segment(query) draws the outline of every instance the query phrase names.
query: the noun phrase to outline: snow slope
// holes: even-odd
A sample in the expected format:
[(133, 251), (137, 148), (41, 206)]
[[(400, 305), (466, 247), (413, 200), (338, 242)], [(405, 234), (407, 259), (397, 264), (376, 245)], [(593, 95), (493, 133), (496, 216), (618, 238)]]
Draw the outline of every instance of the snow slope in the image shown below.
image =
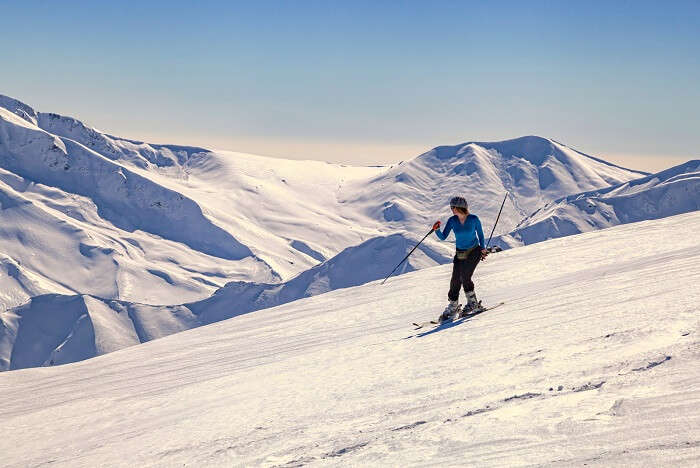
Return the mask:
[[(237, 315), (286, 303), (338, 289), (361, 285), (374, 280), (386, 278), (398, 264), (413, 248), (419, 241), (396, 234), (392, 236), (373, 238), (357, 246), (348, 248), (336, 256), (282, 284), (261, 284), (245, 282), (233, 282), (228, 284), (206, 300), (184, 305), (201, 318), (203, 323), (211, 323), (229, 318), (234, 314)], [(447, 263), (450, 258), (421, 244), (396, 271), (394, 275), (402, 274), (421, 268)]]
[(91, 358), (199, 326), (202, 321), (184, 306), (156, 306), (97, 298), (93, 296), (46, 294), (33, 297), (26, 304), (0, 313), (0, 371), (31, 367), (60, 365)]
[[(34, 206), (21, 206), (37, 216), (20, 215), (12, 222), (3, 223), (8, 230), (0, 236), (0, 251), (31, 273), (41, 276), (47, 286), (59, 282), (69, 290), (111, 298), (157, 304), (203, 299), (230, 280), (273, 282), (288, 279), (346, 248), (378, 234), (375, 228), (353, 232), (352, 221), (334, 214), (335, 193), (341, 180), (377, 172), (381, 168), (350, 168), (318, 162), (284, 161), (234, 153), (215, 154), (203, 149), (136, 142), (103, 134), (70, 117), (37, 112), (20, 102), (0, 95), (0, 199), (21, 199)], [(103, 257), (102, 268), (87, 264), (84, 243)], [(93, 277), (100, 279), (101, 288), (90, 288), (76, 271), (89, 269)], [(39, 266), (58, 262), (85, 266), (67, 271)], [(63, 231), (62, 249), (51, 249), (55, 231)], [(33, 231), (37, 241), (29, 245), (19, 233)], [(322, 196), (328, 203), (312, 202)], [(50, 287), (42, 292), (63, 292)], [(265, 208), (274, 202), (279, 208)], [(283, 189), (290, 184), (295, 184), (292, 190)], [(294, 235), (312, 233), (308, 238)], [(5, 307), (18, 305), (10, 301)]]
[[(543, 202), (638, 177), (641, 173), (618, 168), (537, 136), (494, 143), (470, 143), (453, 147), (440, 147), (403, 164), (387, 167), (352, 167), (315, 161), (289, 161), (239, 153), (173, 145), (157, 145), (120, 138), (99, 131), (72, 117), (39, 112), (18, 100), (0, 95), (0, 200), (14, 200), (2, 208), (3, 220), (0, 236), (0, 253), (19, 267), (23, 274), (41, 280), (32, 290), (40, 294), (71, 292), (152, 305), (177, 304), (206, 298), (230, 281), (271, 284), (286, 282), (349, 247), (392, 234), (419, 238), (435, 220), (449, 214), (446, 203), (455, 193), (465, 194), (489, 233), (505, 189), (512, 190), (498, 232), (507, 232)], [(15, 307), (29, 296), (20, 282), (14, 281), (0, 307)], [(425, 246), (448, 257), (452, 247), (431, 236)]]
[[(411, 251), (417, 240), (396, 235), (371, 239), (358, 246), (349, 247), (338, 255), (316, 266), (287, 282), (275, 284), (243, 282), (231, 282), (207, 299), (182, 305), (149, 305), (85, 295), (47, 294), (31, 297), (28, 303), (0, 312), (0, 321), (6, 325), (0, 328), (0, 371), (42, 366), (59, 365), (86, 359), (249, 312), (324, 293), (336, 289), (359, 285), (387, 276), (398, 261)], [(450, 260), (422, 244), (395, 274), (445, 263)]]
[(204, 217), (200, 207), (192, 201), (139, 175), (68, 138), (60, 138), (28, 123), (5, 109), (0, 108), (0, 146), (3, 156), (3, 168), (31, 181), (89, 198), (94, 202), (101, 217), (125, 231), (131, 232), (140, 230), (182, 243), (195, 250), (226, 259), (237, 260), (251, 255), (250, 251), (227, 233)]
[(535, 136), (528, 136), (500, 142), (471, 142), (453, 146), (441, 146), (390, 169), (367, 182), (357, 185), (341, 199), (345, 203), (364, 208), (365, 212), (375, 218), (382, 218), (396, 226), (423, 226), (444, 211), (445, 202), (456, 194), (463, 194), (469, 202), (470, 210), (481, 218), (487, 237), (493, 226), (505, 193), (509, 193), (509, 200), (505, 203), (496, 234), (509, 232), (525, 217), (544, 204), (570, 194), (609, 186), (640, 177), (647, 173), (622, 168), (581, 153), (553, 140)]
[[(0, 252), (21, 267), (22, 273), (42, 279), (40, 291), (61, 293), (68, 290), (117, 298), (168, 303), (177, 295), (177, 302), (204, 297), (233, 278), (258, 278), (272, 280), (276, 277), (269, 267), (229, 233), (212, 223), (195, 202), (144, 177), (72, 140), (57, 137), (0, 107), (0, 207), (3, 221), (0, 226)], [(0, 305), (4, 307), (17, 306), (13, 299)], [(17, 289), (9, 295), (21, 297)]]
[(499, 253), (477, 268), (477, 293), (488, 303), (506, 301), (504, 306), (460, 324), (423, 332), (411, 330), (410, 321), (434, 318), (442, 309), (450, 271), (449, 265), (429, 268), (399, 276), (382, 285), (377, 282), (331, 292), (202, 327), (78, 363), (1, 373), (0, 450), (4, 466), (266, 466), (533, 466), (695, 466), (700, 463), (700, 318), (697, 305), (700, 301), (700, 211), (552, 240)]
[(620, 224), (660, 218), (693, 211), (700, 210), (700, 160), (693, 160), (658, 173), (602, 189), (571, 195), (547, 204), (523, 220), (514, 231), (494, 240), (494, 243), (506, 247), (512, 247), (604, 228)]

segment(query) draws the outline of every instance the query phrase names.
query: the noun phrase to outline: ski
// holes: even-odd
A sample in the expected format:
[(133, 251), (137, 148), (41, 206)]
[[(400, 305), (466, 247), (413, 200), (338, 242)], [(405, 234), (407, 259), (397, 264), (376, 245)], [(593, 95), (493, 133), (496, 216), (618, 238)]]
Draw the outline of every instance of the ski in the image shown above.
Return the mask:
[(416, 327), (415, 330), (422, 328), (431, 324), (435, 322), (433, 321), (427, 321), (423, 322), (419, 322), (421, 323), (416, 322), (412, 322), (412, 325)]
[(490, 306), (483, 307), (477, 311), (473, 313), (470, 313), (465, 316), (460, 318), (469, 318), (480, 314), (487, 311), (492, 310), (500, 306), (505, 304), (505, 302), (501, 302), (494, 305)]
[(415, 330), (420, 329), (429, 325), (441, 325), (445, 323), (451, 323), (463, 321), (487, 311), (492, 310), (500, 306), (505, 304), (505, 302), (501, 302), (491, 306), (487, 306), (474, 313), (470, 313), (463, 317), (456, 317), (448, 321), (440, 322), (436, 320), (432, 320), (423, 322), (413, 322), (412, 325), (416, 327)]
[(454, 321), (456, 317), (458, 317), (461, 312), (463, 308), (463, 304), (459, 304), (450, 319), (443, 322), (440, 322), (433, 320), (422, 322), (413, 322), (412, 325), (414, 325), (418, 329), (432, 324), (445, 323)]

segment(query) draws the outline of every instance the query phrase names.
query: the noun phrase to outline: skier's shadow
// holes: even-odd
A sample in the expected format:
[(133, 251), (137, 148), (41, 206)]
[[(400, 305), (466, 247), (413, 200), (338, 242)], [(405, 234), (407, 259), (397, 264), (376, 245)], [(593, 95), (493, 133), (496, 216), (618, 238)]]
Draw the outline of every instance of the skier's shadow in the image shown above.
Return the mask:
[(426, 331), (418, 333), (412, 336), (406, 337), (406, 339), (414, 337), (420, 338), (454, 327), (470, 321), (472, 317), (466, 317), (453, 321), (445, 322), (430, 329)]

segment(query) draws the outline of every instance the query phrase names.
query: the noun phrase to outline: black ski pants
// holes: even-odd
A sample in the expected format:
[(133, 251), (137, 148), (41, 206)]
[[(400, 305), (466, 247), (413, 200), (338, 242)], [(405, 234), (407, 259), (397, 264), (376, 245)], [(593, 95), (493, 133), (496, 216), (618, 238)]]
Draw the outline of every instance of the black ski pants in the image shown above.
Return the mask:
[(472, 275), (481, 258), (481, 250), (479, 246), (476, 246), (469, 251), (466, 259), (460, 260), (456, 254), (453, 260), (453, 268), (448, 297), (450, 301), (458, 301), (460, 287), (463, 286), (466, 293), (474, 290), (474, 284), (472, 281)]

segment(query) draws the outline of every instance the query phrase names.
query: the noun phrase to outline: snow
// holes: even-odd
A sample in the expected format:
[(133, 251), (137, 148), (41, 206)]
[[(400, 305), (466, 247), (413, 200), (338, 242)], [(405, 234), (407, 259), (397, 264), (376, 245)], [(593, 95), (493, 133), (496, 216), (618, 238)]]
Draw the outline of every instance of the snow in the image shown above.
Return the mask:
[[(635, 179), (643, 173), (618, 167), (576, 151), (550, 139), (532, 136), (499, 142), (475, 142), (439, 147), (408, 161), (388, 167), (353, 167), (316, 161), (291, 161), (195, 147), (146, 143), (108, 135), (75, 118), (37, 111), (15, 99), (0, 95), (0, 318), (12, 326), (0, 329), (0, 370), (65, 363), (100, 355), (211, 322), (384, 278), (426, 233), (437, 217), (448, 215), (447, 202), (454, 194), (466, 195), (472, 211), (480, 216), (486, 234), (492, 229), (504, 192), (510, 192), (496, 234), (509, 232), (527, 213), (566, 195)], [(454, 244), (429, 236), (396, 275), (449, 262)]]
[(601, 189), (570, 195), (545, 205), (520, 222), (516, 229), (507, 234), (494, 239), (494, 245), (500, 245), (507, 248), (609, 227), (619, 224), (659, 218), (700, 210), (700, 161), (692, 160), (685, 163), (651, 175)]
[[(93, 357), (195, 327), (337, 289), (354, 286), (385, 277), (391, 272), (393, 265), (410, 252), (418, 241), (396, 234), (392, 236), (371, 239), (357, 246), (349, 247), (336, 256), (284, 283), (258, 283), (239, 281), (230, 282), (207, 299), (182, 305), (157, 306), (112, 300), (85, 295), (34, 294), (27, 303), (0, 313), (11, 326), (0, 332), (4, 344), (0, 349), (0, 371), (47, 365), (63, 364)], [(450, 259), (421, 244), (406, 262), (401, 265), (396, 274), (445, 263)], [(76, 327), (87, 332), (74, 333)], [(158, 272), (147, 270), (154, 275)]]
[[(242, 282), (229, 283), (210, 298), (185, 306), (201, 319), (201, 323), (210, 323), (229, 318), (233, 316), (275, 306), (338, 289), (351, 287), (387, 277), (395, 266), (411, 251), (419, 241), (396, 235), (372, 239), (354, 247), (350, 247), (331, 259), (313, 268), (282, 284), (265, 284)], [(395, 274), (401, 274), (421, 268), (447, 263), (450, 259), (421, 244), (399, 268)]]
[(438, 147), (414, 159), (395, 166), (367, 182), (363, 181), (350, 186), (341, 201), (361, 209), (372, 218), (388, 220), (391, 227), (402, 228), (410, 225), (414, 233), (419, 227), (435, 221), (435, 214), (444, 211), (445, 202), (457, 193), (466, 196), (471, 212), (479, 215), (486, 230), (491, 231), (505, 193), (509, 195), (496, 230), (496, 235), (509, 232), (525, 217), (546, 203), (570, 194), (632, 180), (648, 174), (618, 167), (576, 151), (550, 139), (534, 136), (529, 136), (501, 142), (470, 142), (452, 146)]
[[(0, 197), (4, 215), (0, 233), (0, 252), (17, 265), (22, 274), (42, 280), (31, 295), (71, 292), (152, 305), (175, 305), (207, 298), (231, 280), (259, 284), (285, 283), (350, 247), (398, 233), (405, 238), (420, 238), (441, 214), (447, 215), (446, 202), (457, 193), (465, 195), (489, 232), (506, 189), (511, 193), (495, 234), (510, 232), (521, 219), (545, 203), (575, 193), (633, 179), (644, 173), (617, 168), (542, 137), (527, 137), (495, 143), (467, 143), (433, 150), (404, 163), (386, 167), (354, 167), (315, 161), (290, 161), (227, 151), (212, 151), (204, 148), (146, 143), (106, 134), (75, 118), (38, 111), (10, 97), (0, 95)], [(16, 281), (0, 306), (7, 309), (24, 304), (29, 296)], [(449, 259), (452, 245), (428, 238), (425, 246)], [(547, 174), (556, 175), (543, 190), (536, 182)], [(31, 240), (17, 233), (32, 232)]]
[(301, 466), (420, 466), (693, 466), (700, 463), (700, 318), (697, 305), (700, 300), (700, 212), (695, 212), (556, 239), (492, 255), (476, 270), (477, 295), (487, 303), (505, 301), (505, 305), (465, 322), (433, 330), (413, 331), (409, 322), (437, 317), (444, 304), (451, 269), (448, 265), (426, 268), (389, 279), (337, 290), (183, 332), (73, 364), (0, 373), (0, 429), (3, 466)]

